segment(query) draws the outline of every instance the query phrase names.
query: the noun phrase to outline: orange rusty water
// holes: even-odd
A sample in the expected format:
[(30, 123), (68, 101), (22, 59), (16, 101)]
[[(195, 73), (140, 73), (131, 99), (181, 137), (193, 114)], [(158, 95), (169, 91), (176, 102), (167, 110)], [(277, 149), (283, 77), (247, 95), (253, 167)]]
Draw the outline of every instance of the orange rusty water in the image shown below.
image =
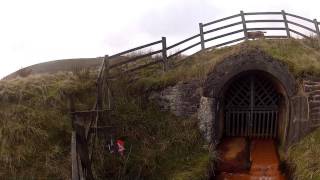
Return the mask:
[[(280, 171), (279, 168), (280, 161), (277, 152), (276, 146), (273, 140), (268, 140), (256, 139), (251, 141), (250, 152), (250, 159), (251, 165), (247, 172), (230, 173), (230, 172), (222, 172), (218, 178), (218, 179), (231, 180), (284, 180), (285, 178)], [(240, 140), (234, 141), (236, 142)]]

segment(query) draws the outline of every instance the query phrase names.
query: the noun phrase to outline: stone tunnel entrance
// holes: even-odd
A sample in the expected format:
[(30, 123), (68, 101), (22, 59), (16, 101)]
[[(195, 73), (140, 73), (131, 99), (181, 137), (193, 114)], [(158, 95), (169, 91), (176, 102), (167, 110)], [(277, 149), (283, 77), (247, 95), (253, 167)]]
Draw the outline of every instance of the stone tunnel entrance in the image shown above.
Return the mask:
[(244, 179), (260, 179), (266, 177), (272, 179), (285, 179), (283, 173), (279, 168), (280, 162), (277, 150), (278, 141), (285, 136), (284, 128), (287, 117), (288, 108), (285, 97), (287, 96), (282, 84), (278, 79), (265, 71), (257, 70), (250, 70), (237, 74), (229, 79), (222, 89), (220, 103), (220, 116), (218, 120), (221, 122), (222, 130), (222, 139), (217, 148), (220, 159), (217, 165), (217, 169), (218, 179), (238, 179), (245, 177)]
[(281, 91), (277, 90), (277, 85), (266, 73), (250, 71), (241, 74), (233, 78), (229, 84), (228, 82), (223, 96), (222, 103), (223, 109), (222, 107), (223, 129), (223, 135), (227, 137), (236, 136), (255, 138), (276, 138), (278, 134), (278, 129), (281, 116), (279, 113), (283, 112), (285, 107), (280, 105), (283, 98)]

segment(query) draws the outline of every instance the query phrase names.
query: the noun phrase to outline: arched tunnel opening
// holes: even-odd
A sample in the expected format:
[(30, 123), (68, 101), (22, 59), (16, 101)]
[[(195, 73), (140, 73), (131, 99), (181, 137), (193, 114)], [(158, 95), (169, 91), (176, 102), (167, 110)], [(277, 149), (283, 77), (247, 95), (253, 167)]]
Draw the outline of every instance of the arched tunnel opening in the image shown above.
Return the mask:
[[(279, 168), (280, 162), (277, 145), (285, 143), (286, 133), (286, 125), (288, 121), (289, 107), (286, 92), (281, 82), (274, 76), (264, 71), (255, 70), (251, 70), (240, 73), (236, 75), (226, 82), (220, 93), (220, 98), (218, 110), (218, 117), (221, 141), (218, 147), (218, 151), (221, 159), (218, 165), (218, 178), (223, 179), (244, 177), (251, 178), (263, 177), (267, 173), (269, 177), (277, 177), (282, 178), (282, 173)], [(274, 169), (271, 172), (268, 168)]]
[(221, 128), (223, 128), (222, 137), (242, 137), (253, 138), (274, 139), (279, 142), (285, 141), (285, 132), (284, 128), (288, 111), (287, 112), (286, 94), (280, 82), (276, 78), (264, 71), (247, 71), (237, 75), (227, 82), (222, 92), (220, 115)]

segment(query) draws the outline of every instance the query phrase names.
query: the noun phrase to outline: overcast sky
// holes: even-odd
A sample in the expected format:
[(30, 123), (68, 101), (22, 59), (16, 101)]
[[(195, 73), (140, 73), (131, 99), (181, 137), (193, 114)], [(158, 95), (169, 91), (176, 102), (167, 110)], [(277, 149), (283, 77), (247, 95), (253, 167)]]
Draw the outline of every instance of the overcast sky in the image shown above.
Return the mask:
[(169, 45), (177, 41), (198, 33), (198, 22), (206, 22), (238, 13), (240, 10), (249, 11), (279, 11), (283, 9), (289, 12), (313, 19), (314, 18), (320, 19), (320, 0), (267, 0), (263, 1), (259, 0), (0, 0), (0, 78), (22, 67), (51, 60), (84, 57), (96, 57), (114, 53), (149, 42), (160, 40), (161, 36), (167, 36)]

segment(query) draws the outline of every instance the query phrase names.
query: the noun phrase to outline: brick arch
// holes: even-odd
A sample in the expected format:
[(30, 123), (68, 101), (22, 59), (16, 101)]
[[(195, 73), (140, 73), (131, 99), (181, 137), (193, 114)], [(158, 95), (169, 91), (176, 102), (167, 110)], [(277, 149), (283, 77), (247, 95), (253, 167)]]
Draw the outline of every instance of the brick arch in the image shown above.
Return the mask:
[[(203, 85), (203, 92), (200, 107), (200, 113), (202, 109), (205, 113), (199, 114), (205, 116), (198, 118), (205, 123), (200, 123), (200, 129), (204, 132), (207, 139), (212, 143), (219, 142), (222, 136), (222, 130), (223, 126), (221, 120), (220, 114), (221, 106), (220, 108), (221, 99), (223, 99), (225, 89), (228, 88), (228, 84), (232, 83), (235, 78), (236, 77), (247, 72), (257, 72), (269, 77), (277, 86), (281, 87), (281, 91), (285, 98), (285, 111), (284, 130), (281, 138), (281, 142), (286, 143), (289, 129), (290, 123), (291, 125), (290, 110), (291, 98), (296, 95), (298, 88), (295, 77), (293, 75), (290, 71), (287, 65), (272, 57), (258, 48), (244, 51), (226, 58), (218, 64), (215, 67), (208, 75), (206, 80)], [(203, 107), (208, 109), (201, 108)]]
[(223, 89), (228, 82), (237, 75), (247, 71), (259, 71), (267, 73), (274, 77), (283, 87), (288, 97), (292, 97), (296, 93), (297, 89), (296, 81), (294, 77), (290, 71), (287, 65), (275, 59), (267, 54), (263, 51), (258, 49), (248, 51), (244, 52), (225, 58), (221, 63), (217, 64), (213, 70), (209, 73), (203, 87), (203, 96), (207, 97), (216, 98), (220, 96)]

